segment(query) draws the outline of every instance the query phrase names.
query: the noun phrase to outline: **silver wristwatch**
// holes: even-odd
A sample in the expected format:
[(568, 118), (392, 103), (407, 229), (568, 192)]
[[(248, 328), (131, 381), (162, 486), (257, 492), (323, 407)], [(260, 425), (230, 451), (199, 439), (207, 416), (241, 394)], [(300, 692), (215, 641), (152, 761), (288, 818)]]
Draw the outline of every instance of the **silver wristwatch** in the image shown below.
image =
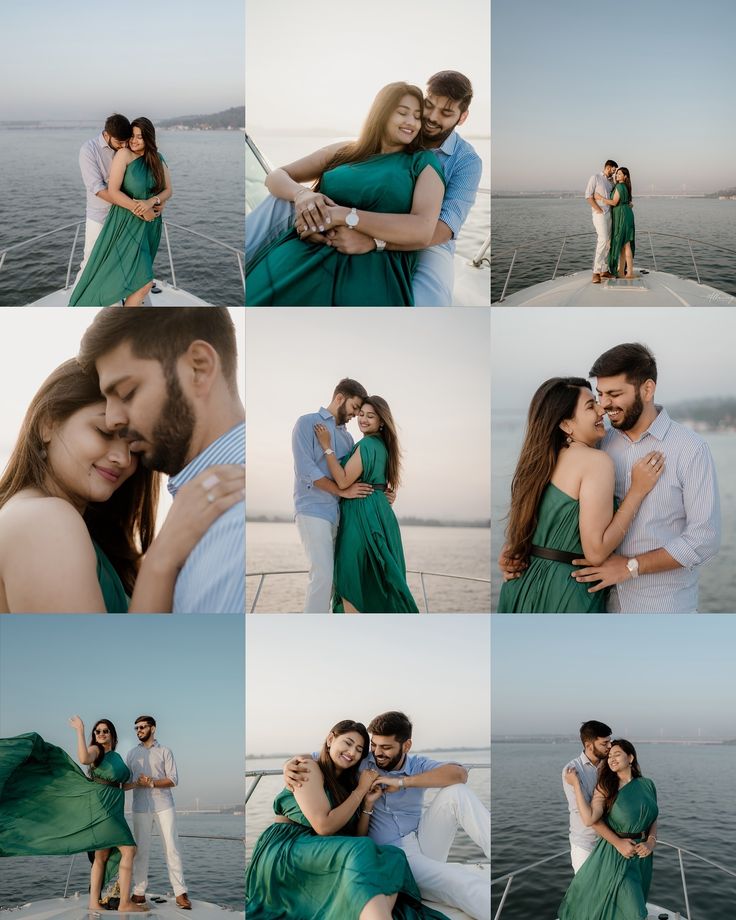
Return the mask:
[(628, 570), (631, 574), (632, 578), (637, 578), (639, 575), (639, 564), (638, 559), (634, 558), (629, 558), (626, 564)]
[(353, 229), (358, 226), (359, 221), (359, 217), (357, 211), (355, 207), (350, 209), (350, 213), (346, 216), (345, 221), (346, 225), (351, 229)]
[(386, 246), (386, 241), (381, 240), (374, 238), (374, 242), (376, 245), (376, 251), (381, 252), (385, 250)]
[(325, 456), (329, 455), (334, 454), (334, 450), (330, 448), (328, 448), (324, 450), (324, 454)]

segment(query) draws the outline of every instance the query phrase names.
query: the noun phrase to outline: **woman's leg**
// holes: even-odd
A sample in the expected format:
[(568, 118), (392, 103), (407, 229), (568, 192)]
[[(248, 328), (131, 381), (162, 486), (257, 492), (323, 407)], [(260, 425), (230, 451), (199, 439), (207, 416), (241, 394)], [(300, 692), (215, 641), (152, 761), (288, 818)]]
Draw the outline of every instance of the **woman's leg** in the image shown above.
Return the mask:
[(344, 598), (342, 599), (343, 608), (345, 613), (358, 613), (359, 611), (349, 602)]
[(377, 895), (366, 904), (359, 916), (359, 920), (391, 920), (392, 914), (392, 908), (398, 895), (394, 894), (390, 896), (382, 895)]
[(90, 882), (89, 909), (99, 910), (99, 904), (103, 879), (104, 877), (105, 866), (110, 854), (110, 849), (95, 851), (94, 858), (91, 869)]
[(142, 305), (146, 295), (149, 293), (153, 286), (153, 282), (149, 282), (140, 289), (127, 297), (124, 301), (124, 306), (140, 306)]
[(634, 267), (633, 260), (633, 255), (630, 243), (626, 242), (623, 248), (623, 252), (625, 261), (625, 276), (629, 278), (633, 278), (633, 271)]
[(136, 846), (119, 846), (121, 857), (119, 867), (119, 880), (120, 896), (119, 911), (138, 912), (144, 912), (148, 910), (145, 906), (134, 903), (131, 899), (132, 871), (134, 857), (136, 852)]

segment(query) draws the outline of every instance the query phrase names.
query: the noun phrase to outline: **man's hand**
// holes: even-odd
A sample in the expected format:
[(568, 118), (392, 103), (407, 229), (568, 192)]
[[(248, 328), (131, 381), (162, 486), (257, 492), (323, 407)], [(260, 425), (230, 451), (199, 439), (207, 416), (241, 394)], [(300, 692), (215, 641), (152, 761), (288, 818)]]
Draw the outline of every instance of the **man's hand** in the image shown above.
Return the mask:
[(286, 762), (283, 768), (284, 782), (287, 787), (290, 791), (294, 792), (296, 788), (301, 788), (302, 785), (309, 780), (309, 769), (304, 764), (312, 759), (310, 755), (305, 754), (303, 755), (296, 755)]
[(136, 781), (136, 786), (148, 786), (150, 783), (150, 777), (144, 774), (141, 774)]
[(368, 253), (376, 250), (376, 245), (373, 238), (359, 231), (343, 226), (342, 227), (334, 228), (327, 232), (327, 245), (330, 245), (342, 254), (355, 255)]
[(144, 211), (139, 215), (144, 221), (149, 222), (153, 220), (158, 216), (156, 213), (154, 208), (149, 208)]
[(388, 501), (391, 506), (393, 505), (396, 499), (396, 494), (395, 490), (391, 489), (386, 489), (384, 493)]
[(299, 234), (300, 240), (313, 243), (325, 245), (329, 245), (329, 243), (327, 235), (319, 232), (313, 233), (309, 231), (305, 231)]
[(361, 482), (355, 482), (346, 489), (340, 491), (340, 497), (348, 499), (363, 498), (371, 494), (374, 490), (372, 484)]
[(507, 556), (508, 545), (504, 545), (498, 560), (498, 565), (505, 581), (516, 579), (525, 571), (528, 566), (528, 562)]
[(584, 559), (573, 560), (573, 564), (584, 567), (572, 572), (572, 577), (580, 583), (599, 582), (593, 587), (588, 589), (588, 593), (594, 593), (632, 578), (632, 574), (627, 567), (627, 558), (613, 554), (599, 566), (593, 566)]
[(302, 188), (297, 193), (294, 199), (295, 211), (295, 226), (300, 235), (306, 230), (313, 233), (318, 231), (323, 232), (331, 224), (331, 218), (327, 209), (335, 204), (333, 200), (319, 192), (316, 192), (306, 188)]
[(615, 846), (619, 853), (627, 859), (637, 855), (637, 848), (633, 841), (621, 838)]

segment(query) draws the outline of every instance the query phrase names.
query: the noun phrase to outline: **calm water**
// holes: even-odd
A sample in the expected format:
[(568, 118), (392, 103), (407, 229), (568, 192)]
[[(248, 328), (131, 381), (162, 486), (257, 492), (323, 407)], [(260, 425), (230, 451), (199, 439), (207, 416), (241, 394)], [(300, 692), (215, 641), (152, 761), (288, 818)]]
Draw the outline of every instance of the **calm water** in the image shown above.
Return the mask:
[[(589, 205), (582, 199), (516, 199), (494, 198), (492, 212), (493, 252), (500, 252), (521, 242), (551, 236), (560, 240), (556, 243), (520, 250), (507, 294), (551, 278), (564, 234), (592, 231)], [(638, 198), (634, 197), (637, 232), (637, 265), (654, 268), (648, 240), (640, 231), (649, 230), (681, 235), (736, 250), (736, 201), (689, 198)], [(736, 255), (692, 244), (702, 282), (734, 295), (736, 291)], [(658, 269), (695, 279), (695, 275), (687, 242), (653, 236), (652, 241)], [(566, 243), (558, 274), (591, 268), (595, 246), (595, 236), (589, 236)], [(510, 256), (494, 260), (492, 272), (492, 299), (495, 303), (500, 296), (510, 262)]]
[[(257, 838), (264, 829), (272, 823), (273, 812), (272, 805), (274, 797), (283, 787), (283, 782), (280, 776), (262, 778), (246, 807), (246, 863), (250, 860), (253, 848)], [(484, 853), (462, 832), (458, 832), (448, 861), (475, 860), (484, 860)], [(426, 755), (437, 761), (457, 761), (465, 764), (490, 762), (490, 751), (450, 751), (432, 752)], [(468, 784), (486, 806), (490, 809), (490, 770), (478, 768), (470, 770)], [(246, 770), (281, 769), (286, 757), (271, 759), (246, 759)], [(436, 792), (432, 790), (427, 790), (424, 801), (428, 804)], [(254, 778), (248, 777), (247, 782), (249, 787)]]
[[(262, 135), (253, 138), (259, 148), (273, 166), (284, 165), (326, 145), (335, 142), (336, 137), (291, 137)], [(457, 253), (467, 258), (473, 258), (487, 236), (490, 224), (490, 196), (478, 194), (475, 204), (457, 240)], [(483, 138), (479, 139), (470, 138), (469, 142), (474, 146), (483, 163), (484, 170), (481, 179), (480, 188), (490, 188), (490, 139)]]
[[(403, 526), (401, 530), (407, 568), (411, 569), (484, 578), (490, 578), (489, 530), (480, 528), (427, 527)], [(300, 543), (295, 524), (248, 522), (246, 526), (246, 572), (305, 570), (307, 561)], [(488, 583), (479, 583), (425, 576), (430, 612), (489, 613), (490, 592)], [(307, 575), (288, 576), (273, 576), (267, 579), (258, 602), (257, 612), (297, 612), (302, 611)], [(417, 575), (408, 575), (408, 584), (419, 606), (423, 610), (420, 581)], [(250, 577), (246, 583), (246, 603), (249, 610), (259, 579)]]
[[(736, 554), (736, 432), (706, 432), (702, 434), (713, 453), (719, 481), (722, 523), (722, 542), (718, 555), (700, 569), (699, 608), (700, 612), (723, 613), (736, 612), (736, 570), (733, 565)], [(523, 437), (525, 420), (520, 416), (495, 412), (492, 421), (492, 444), (493, 456), (492, 479), (492, 554), (493, 564), (492, 609), (496, 609), (501, 582), (495, 563), (503, 545), (503, 536), (510, 493), (510, 485)]]
[[(177, 820), (184, 874), (190, 897), (243, 911), (244, 901), (243, 873), (244, 869), (242, 836), (244, 832), (244, 816), (179, 814)], [(55, 857), (23, 857), (0, 859), (0, 907), (18, 906), (31, 901), (62, 896), (72, 857)], [(163, 857), (160, 838), (154, 837), (151, 849), (149, 880), (149, 891), (171, 892), (165, 861)], [(69, 893), (79, 892), (85, 898), (89, 882), (89, 863), (85, 853), (74, 856)], [(215, 840), (193, 839), (182, 835), (215, 835), (241, 838), (237, 840)]]
[[(3, 219), (0, 228), (0, 249), (33, 237), (85, 217), (85, 194), (77, 161), (80, 145), (100, 131), (96, 124), (74, 127), (15, 130), (0, 127), (0, 146), (3, 151), (3, 168), (0, 174), (0, 196), (3, 203)], [(187, 132), (160, 130), (157, 134), (158, 147), (169, 165), (174, 193), (165, 210), (166, 219), (219, 240), (243, 252), (244, 178), (243, 134), (239, 131)], [(173, 227), (169, 229), (177, 284), (216, 305), (242, 306), (243, 292), (235, 255)], [(63, 286), (74, 232), (73, 228), (8, 256), (0, 276), (0, 306), (21, 306)], [(171, 281), (164, 237), (155, 264), (158, 275)], [(78, 268), (83, 240), (79, 240), (73, 276)]]
[[(496, 877), (568, 848), (568, 813), (560, 778), (563, 766), (580, 752), (580, 744), (498, 743), (492, 746), (494, 773), (492, 801), (492, 877)], [(659, 804), (658, 837), (733, 869), (736, 849), (736, 818), (731, 797), (727, 808), (722, 792), (732, 788), (736, 753), (736, 746), (656, 744), (635, 743), (643, 773), (656, 783)], [(525, 920), (557, 917), (556, 910), (573, 875), (568, 856), (564, 856), (515, 879), (503, 911), (503, 920)], [(736, 880), (686, 855), (684, 860), (692, 920), (712, 920), (733, 917), (736, 900)], [(660, 846), (655, 853), (651, 901), (684, 913), (685, 907), (676, 852)], [(495, 907), (503, 889), (503, 885), (492, 887)]]

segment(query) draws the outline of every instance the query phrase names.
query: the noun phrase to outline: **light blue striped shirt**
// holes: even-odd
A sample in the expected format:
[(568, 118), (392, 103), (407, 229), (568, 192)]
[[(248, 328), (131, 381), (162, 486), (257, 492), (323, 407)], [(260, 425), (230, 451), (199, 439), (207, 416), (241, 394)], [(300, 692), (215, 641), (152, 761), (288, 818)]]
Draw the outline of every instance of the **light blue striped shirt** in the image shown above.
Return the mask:
[(580, 780), (582, 790), (587, 803), (591, 802), (598, 780), (598, 768), (589, 759), (583, 750), (579, 756), (567, 763), (562, 772), (562, 783), (569, 810), (569, 836), (570, 844), (591, 852), (600, 838), (594, 828), (585, 826), (579, 811), (574, 787), (565, 781), (565, 775), (568, 768), (574, 767)]
[(661, 451), (665, 457), (665, 466), (658, 482), (644, 500), (617, 553), (627, 557), (633, 557), (660, 548), (664, 549), (683, 567), (665, 572), (641, 575), (616, 585), (621, 613), (681, 613), (696, 612), (698, 603), (698, 567), (716, 554), (720, 544), (720, 503), (715, 467), (709, 447), (702, 437), (690, 429), (671, 420), (664, 408), (657, 407), (658, 415), (647, 430), (635, 441), (619, 430), (610, 427), (601, 446), (614, 461), (616, 478), (615, 494), (619, 502), (623, 500), (631, 484), (631, 470), (634, 463), (652, 450)]
[[(212, 524), (190, 554), (176, 581), (173, 605), (173, 613), (245, 613), (245, 502), (241, 501), (228, 509)], [(175, 497), (178, 490), (206, 468), (218, 464), (245, 464), (245, 423), (239, 423), (211, 444), (177, 474), (169, 479), (168, 490)]]
[(85, 142), (80, 149), (79, 158), (79, 165), (86, 191), (86, 218), (100, 223), (104, 223), (111, 205), (96, 194), (100, 191), (107, 189), (111, 167), (115, 152), (105, 141), (102, 131), (98, 136)]
[(323, 423), (331, 435), (331, 445), (338, 460), (346, 456), (352, 448), (354, 443), (352, 436), (343, 425), (338, 427), (335, 417), (323, 406), (318, 413), (311, 413), (300, 417), (295, 424), (292, 434), (292, 450), (294, 462), (294, 494), (295, 514), (303, 514), (324, 519), (334, 524), (338, 522), (339, 498), (324, 490), (314, 486), (315, 481), (322, 478), (331, 478), (325, 455), (314, 433), (314, 424)]
[(454, 130), (438, 148), (432, 148), (439, 159), (444, 171), (446, 187), (439, 217), (452, 231), (451, 240), (439, 245), (452, 253), (455, 249), (455, 241), (474, 203), (482, 172), (482, 161), (472, 146)]

